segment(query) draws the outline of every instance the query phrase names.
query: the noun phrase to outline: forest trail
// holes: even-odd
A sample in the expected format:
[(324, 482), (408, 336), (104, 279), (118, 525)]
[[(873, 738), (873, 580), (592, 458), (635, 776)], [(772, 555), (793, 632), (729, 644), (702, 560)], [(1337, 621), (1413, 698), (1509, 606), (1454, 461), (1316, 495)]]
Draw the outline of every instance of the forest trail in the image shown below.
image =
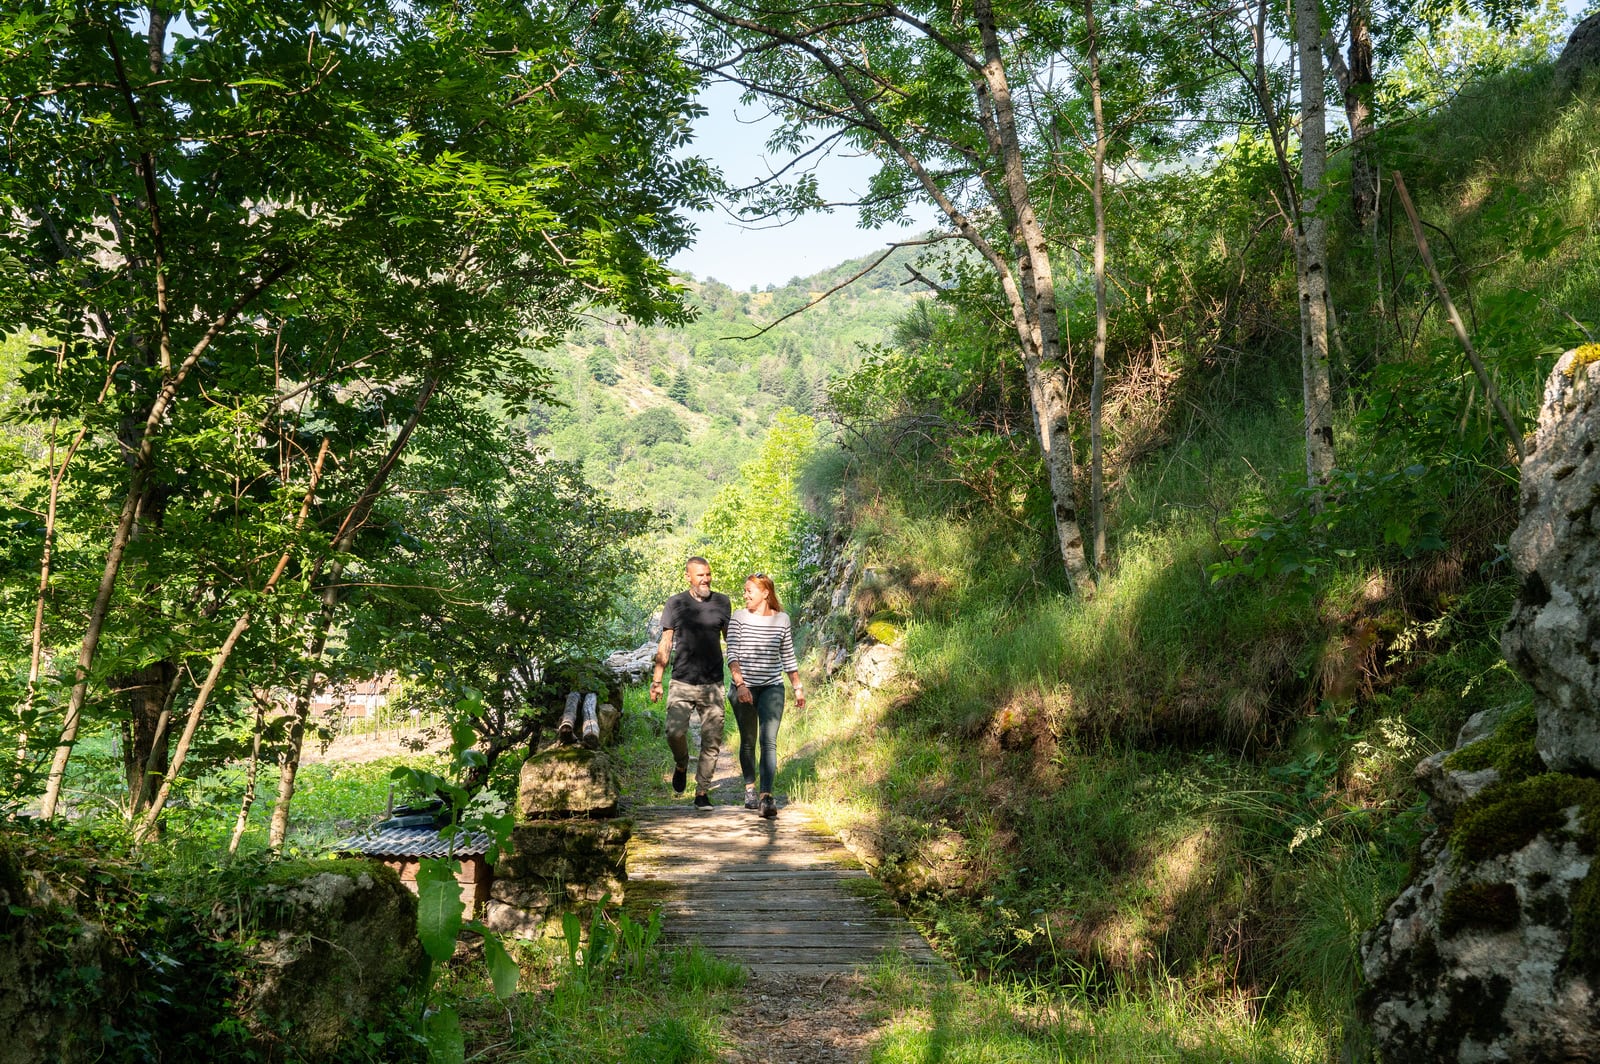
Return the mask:
[[(766, 820), (739, 804), (723, 804), (704, 811), (691, 806), (692, 786), (679, 802), (633, 809), (634, 832), (627, 863), (629, 902), (661, 906), (664, 938), (675, 943), (696, 942), (715, 956), (742, 964), (752, 973), (743, 993), (751, 1006), (726, 1018), (732, 1053), (722, 1059), (748, 1064), (850, 1064), (865, 1059), (888, 1017), (878, 1015), (859, 969), (893, 952), (927, 976), (944, 977), (944, 964), (918, 932), (894, 907), (842, 843), (799, 803), (782, 803), (776, 820)], [(723, 802), (742, 802), (742, 785), (736, 769), (728, 776), (719, 771), (713, 794)]]

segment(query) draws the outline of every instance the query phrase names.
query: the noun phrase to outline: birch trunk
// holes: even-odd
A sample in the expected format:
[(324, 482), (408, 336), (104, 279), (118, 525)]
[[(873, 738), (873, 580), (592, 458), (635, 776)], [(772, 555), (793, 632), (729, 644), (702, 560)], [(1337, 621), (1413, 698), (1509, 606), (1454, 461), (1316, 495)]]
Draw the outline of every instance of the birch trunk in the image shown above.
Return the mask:
[(1024, 319), (1019, 330), (1040, 443), (1050, 480), (1057, 542), (1069, 579), (1078, 593), (1087, 596), (1094, 590), (1076, 504), (1076, 469), (1071, 440), (1069, 383), (1061, 349), (1059, 317), (1047, 242), (1033, 205), (1016, 128), (1011, 91), (1000, 47), (991, 0), (977, 0), (973, 11), (983, 41), (982, 85), (992, 103), (993, 131), (1003, 168), (1003, 186), (1019, 253)]
[(1326, 162), (1324, 70), (1322, 51), (1321, 7), (1318, 0), (1295, 0), (1294, 10), (1301, 93), (1301, 145), (1300, 200), (1296, 226), (1302, 251), (1299, 264), (1303, 279), (1301, 294), (1303, 309), (1302, 360), (1305, 424), (1307, 486), (1316, 490), (1326, 485), (1334, 466), (1326, 256), (1326, 222), (1319, 210)]

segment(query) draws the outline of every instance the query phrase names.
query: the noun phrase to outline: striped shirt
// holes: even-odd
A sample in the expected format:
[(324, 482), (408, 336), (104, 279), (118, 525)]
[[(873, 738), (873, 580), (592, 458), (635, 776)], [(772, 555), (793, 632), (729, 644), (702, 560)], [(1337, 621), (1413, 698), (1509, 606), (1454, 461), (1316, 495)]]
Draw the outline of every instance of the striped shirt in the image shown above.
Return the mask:
[(745, 683), (751, 687), (781, 683), (783, 673), (796, 671), (797, 667), (789, 615), (783, 611), (762, 617), (742, 608), (733, 612), (726, 635), (728, 663), (739, 665)]

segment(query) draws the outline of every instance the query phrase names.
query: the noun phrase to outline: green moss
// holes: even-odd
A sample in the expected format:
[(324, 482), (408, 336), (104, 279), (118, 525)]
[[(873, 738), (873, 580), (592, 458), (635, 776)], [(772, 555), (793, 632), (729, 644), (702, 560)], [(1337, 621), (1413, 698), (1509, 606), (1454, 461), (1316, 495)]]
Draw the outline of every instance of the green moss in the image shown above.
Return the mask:
[(889, 645), (894, 645), (902, 638), (902, 632), (898, 623), (899, 619), (890, 615), (880, 614), (868, 622), (865, 629), (868, 636), (876, 642)]
[(264, 883), (276, 885), (290, 885), (324, 873), (338, 874), (353, 879), (365, 874), (380, 879), (387, 875), (399, 879), (394, 870), (377, 861), (354, 858), (327, 858), (323, 859), (293, 859), (274, 863), (265, 870)]
[(1568, 963), (1580, 970), (1592, 983), (1600, 983), (1600, 860), (1594, 860), (1585, 878), (1573, 894), (1571, 906), (1572, 915), (1571, 934), (1567, 956)]
[(1594, 853), (1600, 838), (1600, 781), (1551, 772), (1521, 781), (1496, 784), (1464, 803), (1456, 818), (1450, 841), (1459, 863), (1472, 863), (1519, 850), (1542, 832), (1556, 834), (1566, 830), (1566, 809), (1579, 807), (1578, 843), (1583, 852)]
[(1536, 749), (1537, 712), (1531, 703), (1512, 710), (1504, 716), (1493, 733), (1454, 752), (1445, 759), (1444, 766), (1447, 770), (1471, 772), (1491, 768), (1498, 770), (1502, 782), (1514, 783), (1545, 772), (1545, 766)]
[(1446, 895), (1441, 907), (1440, 932), (1445, 937), (1451, 937), (1463, 930), (1473, 928), (1496, 930), (1509, 930), (1520, 924), (1521, 914), (1515, 887), (1509, 883), (1468, 883), (1455, 888)]

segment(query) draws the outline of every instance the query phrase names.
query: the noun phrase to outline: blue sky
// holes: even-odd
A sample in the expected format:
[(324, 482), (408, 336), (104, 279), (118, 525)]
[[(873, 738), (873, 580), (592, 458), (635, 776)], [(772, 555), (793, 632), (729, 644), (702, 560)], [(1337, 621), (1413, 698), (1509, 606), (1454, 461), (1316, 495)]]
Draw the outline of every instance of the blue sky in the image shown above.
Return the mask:
[[(857, 229), (857, 211), (840, 207), (828, 214), (813, 214), (786, 225), (770, 228), (751, 228), (738, 223), (720, 209), (693, 216), (699, 230), (695, 245), (671, 259), (672, 265), (702, 279), (711, 277), (737, 288), (783, 284), (792, 277), (808, 275), (885, 246), (918, 230), (891, 227), (876, 231)], [(772, 127), (760, 107), (740, 107), (737, 89), (727, 85), (712, 86), (700, 99), (709, 113), (696, 124), (696, 139), (690, 150), (720, 166), (732, 184), (749, 182), (770, 172), (765, 144)], [(877, 165), (870, 159), (836, 153), (821, 162), (817, 169), (823, 197), (830, 200), (851, 200), (863, 192)], [(934, 222), (931, 206), (918, 229), (925, 230)], [(772, 166), (783, 165), (784, 156), (773, 157)]]

